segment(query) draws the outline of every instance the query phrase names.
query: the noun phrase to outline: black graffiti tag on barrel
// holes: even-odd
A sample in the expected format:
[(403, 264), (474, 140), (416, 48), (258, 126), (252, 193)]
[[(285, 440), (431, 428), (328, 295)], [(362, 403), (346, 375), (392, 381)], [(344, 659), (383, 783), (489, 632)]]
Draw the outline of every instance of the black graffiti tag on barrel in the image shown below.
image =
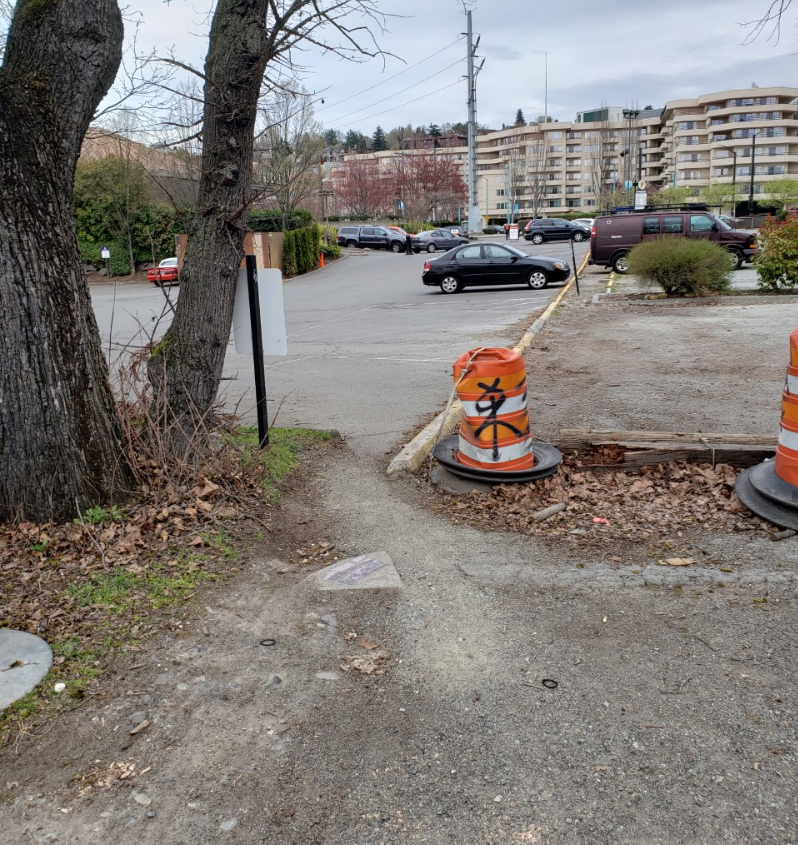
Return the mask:
[[(492, 455), (494, 462), (499, 460), (499, 427), (503, 426), (520, 438), (524, 433), (507, 421), (497, 419), (500, 411), (507, 399), (505, 392), (498, 387), (501, 378), (497, 377), (491, 385), (478, 381), (478, 385), (483, 391), (475, 405), (475, 409), (480, 416), (487, 413), (485, 420), (476, 430), (474, 435), (478, 438), (484, 432), (492, 428)], [(486, 400), (487, 404), (480, 404)]]

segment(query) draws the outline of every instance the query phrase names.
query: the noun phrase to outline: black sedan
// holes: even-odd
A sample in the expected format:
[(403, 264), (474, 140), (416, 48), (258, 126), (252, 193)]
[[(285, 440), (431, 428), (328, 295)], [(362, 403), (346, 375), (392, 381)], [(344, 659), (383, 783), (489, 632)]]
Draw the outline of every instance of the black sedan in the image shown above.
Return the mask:
[(564, 281), (570, 276), (571, 270), (568, 263), (559, 259), (527, 255), (514, 247), (493, 243), (471, 244), (457, 248), (438, 258), (426, 261), (422, 274), (423, 285), (438, 285), (443, 293), (450, 294), (456, 293), (467, 286), (490, 285), (527, 284), (530, 289), (543, 289), (551, 282)]
[(422, 232), (414, 236), (411, 243), (413, 251), (417, 253), (422, 251), (433, 252), (440, 250), (447, 251), (459, 245), (468, 243), (469, 240), (466, 236), (454, 233), (446, 229), (434, 229), (434, 230)]
[(590, 229), (563, 219), (556, 218), (548, 219), (544, 218), (530, 221), (524, 229), (524, 238), (538, 244), (548, 241), (565, 240), (573, 240), (579, 242), (590, 239)]

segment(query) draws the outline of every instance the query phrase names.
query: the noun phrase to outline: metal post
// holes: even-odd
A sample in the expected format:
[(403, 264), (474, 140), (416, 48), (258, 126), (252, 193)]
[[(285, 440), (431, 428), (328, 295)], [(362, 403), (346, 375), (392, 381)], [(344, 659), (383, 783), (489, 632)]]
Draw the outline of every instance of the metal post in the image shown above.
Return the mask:
[(578, 296), (580, 295), (579, 282), (578, 272), (576, 259), (575, 254), (574, 242), (572, 238), (570, 240), (572, 256), (573, 268), (575, 279), (575, 284)]
[(256, 262), (255, 255), (246, 255), (246, 267), (253, 348), (254, 366), (258, 428), (258, 440), (261, 448), (269, 444), (269, 433), (263, 352), (262, 332), (258, 288)]

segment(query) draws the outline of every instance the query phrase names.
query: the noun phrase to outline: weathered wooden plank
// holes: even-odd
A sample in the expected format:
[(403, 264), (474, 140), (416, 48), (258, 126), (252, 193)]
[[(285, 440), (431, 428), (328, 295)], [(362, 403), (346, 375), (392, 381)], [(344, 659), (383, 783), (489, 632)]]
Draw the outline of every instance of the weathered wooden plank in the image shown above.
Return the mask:
[(777, 435), (752, 435), (728, 433), (705, 433), (701, 432), (685, 433), (654, 431), (629, 431), (625, 430), (607, 431), (597, 431), (585, 429), (562, 429), (559, 434), (557, 445), (560, 449), (567, 451), (580, 451), (591, 446), (608, 445), (618, 445), (624, 447), (631, 444), (693, 443), (698, 444), (705, 443), (731, 445), (747, 445), (776, 448)]

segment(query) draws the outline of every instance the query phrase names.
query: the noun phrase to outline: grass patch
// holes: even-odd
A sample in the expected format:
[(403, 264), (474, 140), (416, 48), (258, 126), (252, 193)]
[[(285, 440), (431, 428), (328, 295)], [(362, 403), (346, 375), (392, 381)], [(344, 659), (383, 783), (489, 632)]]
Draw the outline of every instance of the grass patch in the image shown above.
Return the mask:
[(234, 441), (247, 453), (247, 459), (261, 464), (264, 474), (262, 485), (272, 503), (280, 499), (279, 486), (299, 465), (301, 453), (315, 445), (331, 440), (331, 434), (326, 431), (298, 428), (274, 428), (269, 431), (269, 446), (262, 450), (258, 446), (258, 433), (256, 427), (239, 427), (233, 436)]

